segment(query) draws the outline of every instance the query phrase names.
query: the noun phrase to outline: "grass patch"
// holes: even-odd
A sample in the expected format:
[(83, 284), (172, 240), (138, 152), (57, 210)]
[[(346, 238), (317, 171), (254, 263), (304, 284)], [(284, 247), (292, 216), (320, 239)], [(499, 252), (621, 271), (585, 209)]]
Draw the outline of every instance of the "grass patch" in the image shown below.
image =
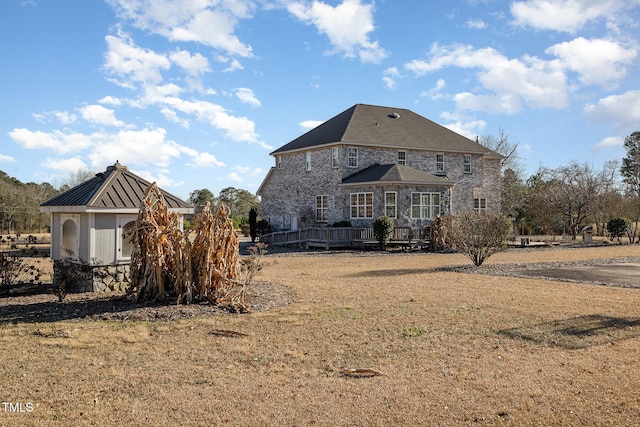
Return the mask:
[[(286, 286), (298, 295), (294, 303), (251, 314), (233, 315), (202, 311), (190, 318), (136, 318), (132, 312), (112, 321), (66, 315), (41, 321), (42, 309), (56, 311), (56, 302), (26, 305), (22, 313), (20, 299), (0, 301), (0, 343), (4, 349), (0, 369), (3, 401), (33, 403), (32, 413), (0, 414), (1, 425), (318, 425), (494, 425), (628, 425), (640, 412), (637, 390), (640, 383), (639, 289), (605, 287), (538, 279), (494, 276), (447, 271), (442, 267), (466, 262), (459, 254), (370, 254), (362, 255), (294, 256), (273, 254), (256, 279)], [(637, 247), (546, 250), (495, 254), (488, 263), (533, 263), (621, 257), (638, 249)], [(69, 309), (81, 308), (81, 303), (70, 301)], [(370, 275), (367, 271), (385, 271), (384, 275)]]

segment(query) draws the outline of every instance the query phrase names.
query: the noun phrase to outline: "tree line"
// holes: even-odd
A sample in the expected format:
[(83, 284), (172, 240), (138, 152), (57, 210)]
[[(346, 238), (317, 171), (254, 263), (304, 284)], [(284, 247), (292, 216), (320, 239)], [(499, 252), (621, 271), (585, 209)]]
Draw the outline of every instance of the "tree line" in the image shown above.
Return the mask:
[[(640, 241), (640, 130), (625, 138), (624, 145), (627, 154), (619, 161), (607, 161), (600, 169), (586, 163), (572, 162), (556, 168), (541, 167), (531, 176), (525, 179), (522, 161), (518, 156), (518, 143), (501, 130), (497, 136), (485, 136), (478, 142), (504, 156), (501, 184), (502, 213), (511, 220), (517, 234), (566, 234), (576, 238), (584, 226), (595, 225), (595, 235), (606, 235), (608, 222), (617, 218), (626, 219), (630, 225), (628, 234), (631, 241)], [(49, 231), (49, 215), (39, 213), (39, 204), (93, 176), (92, 172), (82, 171), (67, 176), (58, 189), (48, 183), (24, 183), (0, 170), (0, 229), (1, 233)], [(250, 210), (260, 211), (259, 197), (245, 190), (227, 186), (216, 196), (207, 188), (192, 191), (188, 199), (198, 213), (208, 202), (213, 206), (221, 201), (228, 207), (235, 227), (248, 223)]]
[[(509, 154), (506, 158), (501, 184), (502, 213), (511, 219), (518, 234), (566, 234), (575, 239), (585, 226), (594, 226), (595, 235), (606, 236), (608, 222), (617, 218), (627, 219), (629, 224), (628, 235), (632, 242), (640, 239), (640, 132), (635, 132), (625, 138), (624, 146), (627, 154), (621, 161), (606, 161), (600, 169), (588, 164), (573, 161), (566, 165), (555, 168), (540, 167), (536, 173), (524, 179), (521, 166), (515, 156), (517, 143), (509, 142), (505, 136), (493, 140), (485, 139), (484, 144), (504, 155)], [(496, 145), (496, 141), (501, 141), (503, 145)]]
[[(66, 176), (57, 188), (47, 182), (38, 184), (33, 182), (24, 183), (0, 170), (0, 234), (48, 232), (50, 227), (50, 213), (40, 213), (39, 208), (41, 203), (95, 176), (91, 171), (77, 171)], [(201, 211), (208, 201), (212, 207), (219, 202), (223, 203), (229, 208), (231, 217), (234, 222), (234, 226), (238, 227), (242, 224), (248, 223), (250, 210), (253, 208), (259, 211), (259, 198), (246, 190), (228, 187), (221, 190), (217, 198), (209, 189), (196, 190), (190, 193), (188, 201), (194, 205), (196, 212)]]

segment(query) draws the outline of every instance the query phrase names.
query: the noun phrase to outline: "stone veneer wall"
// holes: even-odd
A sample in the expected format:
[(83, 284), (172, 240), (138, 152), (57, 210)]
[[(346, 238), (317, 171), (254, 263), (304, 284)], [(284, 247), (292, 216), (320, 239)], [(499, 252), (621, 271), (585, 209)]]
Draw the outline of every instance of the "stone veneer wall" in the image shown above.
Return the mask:
[(73, 284), (69, 292), (103, 292), (116, 291), (123, 292), (129, 287), (129, 274), (130, 268), (129, 264), (124, 264), (101, 266), (90, 266), (79, 263), (72, 263), (64, 266), (65, 261), (61, 260), (54, 260), (54, 275), (53, 282), (54, 286), (60, 286), (63, 282), (66, 276), (74, 276)]
[[(289, 229), (291, 216), (298, 216), (299, 228), (304, 227), (304, 218), (315, 212), (315, 196), (320, 195), (329, 195), (329, 215), (328, 224), (343, 220), (350, 220), (353, 225), (371, 225), (372, 220), (351, 220), (349, 211), (349, 192), (372, 191), (371, 187), (365, 188), (343, 188), (339, 186), (344, 178), (374, 164), (391, 164), (397, 162), (397, 149), (339, 145), (339, 168), (333, 168), (331, 162), (331, 147), (311, 150), (311, 171), (306, 170), (305, 151), (281, 155), (280, 168), (273, 168), (268, 182), (261, 192), (263, 217), (276, 229)], [(463, 153), (444, 153), (445, 175), (455, 184), (452, 189), (436, 188), (426, 190), (422, 187), (395, 189), (387, 185), (383, 191), (441, 191), (443, 195), (442, 213), (453, 214), (474, 210), (474, 198), (487, 198), (487, 210), (492, 213), (500, 213), (500, 160), (486, 159), (479, 155), (472, 154), (471, 173), (464, 173)], [(416, 150), (406, 150), (406, 166), (415, 169), (436, 175), (436, 152)], [(358, 147), (358, 167), (348, 167), (348, 147)], [(374, 218), (384, 213), (383, 202), (377, 194), (374, 209)], [(408, 206), (402, 201), (407, 197), (400, 194), (398, 213), (406, 210)]]

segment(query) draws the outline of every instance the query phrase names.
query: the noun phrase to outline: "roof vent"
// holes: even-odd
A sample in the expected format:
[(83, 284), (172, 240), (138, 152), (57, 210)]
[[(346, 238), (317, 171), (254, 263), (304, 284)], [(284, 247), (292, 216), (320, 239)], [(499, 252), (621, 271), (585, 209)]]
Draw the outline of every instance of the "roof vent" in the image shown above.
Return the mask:
[(390, 114), (389, 115), (388, 117), (395, 119), (397, 119), (401, 116), (398, 113), (394, 112)]

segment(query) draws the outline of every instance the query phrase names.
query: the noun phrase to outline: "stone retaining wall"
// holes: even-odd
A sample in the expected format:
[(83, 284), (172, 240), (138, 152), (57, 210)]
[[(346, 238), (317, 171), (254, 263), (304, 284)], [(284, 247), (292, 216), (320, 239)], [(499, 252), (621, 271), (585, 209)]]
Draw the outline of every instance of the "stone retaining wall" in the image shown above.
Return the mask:
[(54, 273), (53, 282), (54, 286), (59, 286), (66, 282), (69, 292), (103, 292), (116, 291), (123, 292), (129, 287), (129, 276), (130, 266), (126, 264), (99, 266), (92, 266), (76, 262), (72, 262), (67, 260), (54, 260)]

